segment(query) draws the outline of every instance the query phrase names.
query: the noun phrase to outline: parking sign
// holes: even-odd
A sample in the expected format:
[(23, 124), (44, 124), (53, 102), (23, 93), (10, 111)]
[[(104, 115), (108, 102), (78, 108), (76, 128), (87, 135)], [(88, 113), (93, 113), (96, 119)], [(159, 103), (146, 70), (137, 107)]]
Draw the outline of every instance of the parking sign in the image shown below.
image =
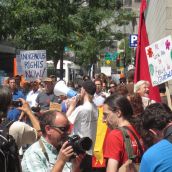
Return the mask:
[(138, 35), (136, 34), (131, 34), (129, 37), (129, 46), (132, 48), (137, 47), (137, 45)]

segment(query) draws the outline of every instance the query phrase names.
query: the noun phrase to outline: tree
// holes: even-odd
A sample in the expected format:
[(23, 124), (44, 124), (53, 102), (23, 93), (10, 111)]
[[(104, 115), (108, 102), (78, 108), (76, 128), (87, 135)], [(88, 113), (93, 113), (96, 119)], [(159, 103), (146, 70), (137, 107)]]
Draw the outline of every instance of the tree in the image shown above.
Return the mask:
[[(1, 27), (2, 33), (1, 40), (3, 39), (8, 40), (14, 43), (18, 49), (46, 49), (48, 58), (53, 59), (55, 67), (59, 59), (63, 60), (64, 51), (64, 47), (71, 46), (73, 51), (76, 52), (77, 60), (81, 64), (85, 64), (95, 63), (97, 59), (97, 55), (101, 49), (105, 46), (104, 40), (111, 39), (110, 35), (115, 35), (110, 28), (114, 23), (118, 24), (122, 24), (121, 19), (125, 18), (129, 15), (127, 13), (125, 16), (124, 11), (119, 10), (121, 5), (118, 1), (110, 0), (89, 0), (85, 1), (81, 0), (34, 0), (3, 0), (0, 5), (3, 7), (0, 11), (2, 17), (1, 24), (4, 27)], [(118, 10), (118, 15), (115, 16), (116, 13), (115, 10)], [(83, 6), (84, 2), (87, 5)], [(118, 36), (120, 34), (115, 34)], [(61, 65), (62, 68), (62, 62)]]

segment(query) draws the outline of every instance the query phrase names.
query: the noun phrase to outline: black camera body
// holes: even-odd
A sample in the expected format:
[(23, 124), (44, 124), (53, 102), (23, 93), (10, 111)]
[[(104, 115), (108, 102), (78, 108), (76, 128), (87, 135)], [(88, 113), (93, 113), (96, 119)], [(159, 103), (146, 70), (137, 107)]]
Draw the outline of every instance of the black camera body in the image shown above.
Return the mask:
[(12, 106), (17, 107), (21, 107), (23, 105), (21, 101), (19, 100), (13, 100), (12, 102)]
[(73, 136), (68, 137), (68, 145), (66, 146), (72, 146), (73, 149), (75, 153), (79, 155), (80, 154), (82, 154), (91, 149), (92, 145), (92, 140), (88, 137), (79, 138), (81, 137), (77, 135), (73, 135)]

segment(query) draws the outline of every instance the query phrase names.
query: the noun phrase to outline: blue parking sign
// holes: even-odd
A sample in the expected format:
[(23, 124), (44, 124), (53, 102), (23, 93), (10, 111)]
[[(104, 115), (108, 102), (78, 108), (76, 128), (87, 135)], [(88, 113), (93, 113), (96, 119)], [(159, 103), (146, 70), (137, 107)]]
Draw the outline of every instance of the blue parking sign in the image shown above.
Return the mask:
[(131, 34), (129, 37), (129, 46), (132, 48), (137, 47), (137, 45), (138, 35), (136, 34)]

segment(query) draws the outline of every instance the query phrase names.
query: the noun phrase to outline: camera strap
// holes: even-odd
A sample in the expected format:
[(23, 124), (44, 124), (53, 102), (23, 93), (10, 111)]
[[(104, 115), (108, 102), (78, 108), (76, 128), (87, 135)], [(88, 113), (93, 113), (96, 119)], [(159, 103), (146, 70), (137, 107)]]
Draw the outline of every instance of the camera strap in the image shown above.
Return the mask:
[(41, 140), (40, 138), (39, 140), (39, 144), (42, 150), (42, 151), (46, 158), (49, 163), (49, 158), (44, 145), (42, 141)]
[(172, 125), (169, 125), (169, 126), (165, 128), (164, 133), (164, 139), (166, 139), (170, 142), (172, 143)]

